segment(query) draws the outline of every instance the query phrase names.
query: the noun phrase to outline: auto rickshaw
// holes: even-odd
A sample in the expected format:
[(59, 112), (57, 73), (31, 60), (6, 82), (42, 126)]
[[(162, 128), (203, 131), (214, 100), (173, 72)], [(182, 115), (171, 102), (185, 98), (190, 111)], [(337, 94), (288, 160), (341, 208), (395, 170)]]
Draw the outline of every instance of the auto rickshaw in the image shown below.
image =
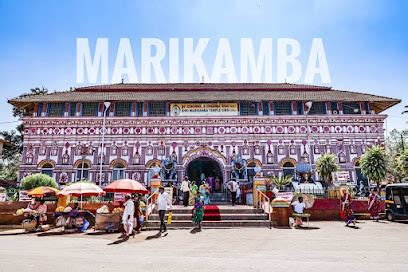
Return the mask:
[(386, 215), (387, 219), (391, 221), (408, 219), (408, 183), (397, 183), (395, 184), (391, 184), (386, 186), (386, 198), (385, 202), (386, 206)]

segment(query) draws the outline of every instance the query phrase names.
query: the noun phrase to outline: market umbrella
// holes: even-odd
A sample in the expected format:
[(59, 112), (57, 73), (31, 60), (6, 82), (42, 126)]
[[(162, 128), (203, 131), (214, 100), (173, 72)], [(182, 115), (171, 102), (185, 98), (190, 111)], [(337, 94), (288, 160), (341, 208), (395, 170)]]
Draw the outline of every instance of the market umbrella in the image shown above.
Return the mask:
[(104, 191), (109, 192), (134, 193), (147, 194), (148, 194), (148, 190), (145, 187), (145, 186), (138, 182), (134, 180), (128, 179), (120, 179), (122, 180), (117, 180), (111, 183), (104, 188)]
[(315, 199), (314, 195), (309, 194), (305, 194), (301, 193), (302, 194), (297, 194), (293, 196), (292, 202), (295, 201), (297, 201), (300, 196), (303, 197), (303, 202), (305, 203), (306, 209), (312, 208), (314, 203)]
[(58, 195), (62, 195), (83, 196), (97, 196), (105, 192), (98, 186), (92, 183), (86, 182), (76, 182), (66, 187), (58, 193)]
[(57, 194), (60, 195), (65, 195), (80, 196), (81, 198), (81, 210), (82, 208), (82, 197), (85, 196), (97, 196), (103, 194), (104, 192), (100, 187), (92, 183), (86, 182), (76, 182), (66, 187)]
[(51, 187), (45, 186), (41, 186), (36, 188), (35, 188), (31, 190), (27, 193), (29, 196), (36, 197), (42, 197), (46, 195), (49, 196), (53, 195), (57, 195), (60, 191), (58, 189)]

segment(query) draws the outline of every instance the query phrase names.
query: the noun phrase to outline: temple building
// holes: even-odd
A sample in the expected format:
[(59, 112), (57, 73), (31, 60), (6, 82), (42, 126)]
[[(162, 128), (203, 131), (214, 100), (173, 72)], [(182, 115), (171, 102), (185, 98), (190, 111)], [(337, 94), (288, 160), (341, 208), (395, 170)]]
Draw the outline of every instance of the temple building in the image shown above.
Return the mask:
[[(41, 172), (51, 176), (61, 184), (87, 179), (103, 186), (116, 179), (129, 178), (144, 182), (148, 187), (150, 177), (155, 174), (160, 175), (163, 181), (179, 182), (187, 174), (191, 180), (210, 178), (218, 183), (213, 188), (220, 190), (224, 183), (234, 177), (250, 183), (256, 171), (265, 175), (291, 175), (296, 178), (297, 165), (301, 162), (308, 163), (314, 170), (317, 159), (324, 153), (335, 153), (342, 170), (349, 172), (351, 181), (356, 184), (364, 178), (359, 168), (359, 159), (369, 146), (384, 143), (384, 122), (387, 116), (380, 113), (401, 101), (396, 99), (357, 92), (336, 90), (329, 87), (280, 83), (178, 83), (174, 84), (119, 84), (83, 87), (68, 91), (51, 93), (43, 95), (24, 96), (9, 100), (12, 105), (25, 110), (24, 123), (24, 146), (19, 175), (20, 180), (26, 175)], [(317, 173), (313, 170), (312, 179), (321, 180)]]

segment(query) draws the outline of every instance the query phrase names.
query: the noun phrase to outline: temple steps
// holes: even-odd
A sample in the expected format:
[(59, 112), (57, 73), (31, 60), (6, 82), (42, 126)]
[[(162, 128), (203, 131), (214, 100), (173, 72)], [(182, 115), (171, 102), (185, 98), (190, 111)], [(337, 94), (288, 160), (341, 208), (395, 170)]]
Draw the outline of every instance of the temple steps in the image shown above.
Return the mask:
[[(211, 204), (212, 207), (207, 209), (205, 215), (202, 225), (203, 228), (230, 228), (253, 227), (269, 227), (268, 216), (263, 213), (261, 209), (256, 209), (248, 206), (240, 205), (235, 206), (227, 205), (217, 205), (215, 209), (213, 204)], [(192, 208), (194, 207), (173, 206), (173, 210), (172, 223), (167, 227), (171, 229), (186, 228), (194, 228), (192, 221)], [(154, 230), (159, 229), (160, 223), (157, 211), (149, 216), (149, 219), (146, 223), (147, 229)], [(167, 213), (166, 215), (166, 222), (167, 220)]]

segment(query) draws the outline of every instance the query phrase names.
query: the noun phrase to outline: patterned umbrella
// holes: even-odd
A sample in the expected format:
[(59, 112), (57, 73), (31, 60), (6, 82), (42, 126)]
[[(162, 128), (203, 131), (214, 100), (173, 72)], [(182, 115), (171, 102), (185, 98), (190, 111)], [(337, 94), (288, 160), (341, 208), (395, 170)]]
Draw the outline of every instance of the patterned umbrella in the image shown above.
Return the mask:
[(58, 193), (58, 195), (62, 195), (83, 196), (97, 196), (104, 193), (104, 191), (98, 186), (92, 183), (86, 182), (76, 182), (66, 187)]
[(104, 191), (109, 192), (134, 193), (148, 194), (148, 190), (145, 187), (145, 186), (138, 182), (130, 179), (120, 179), (122, 180), (117, 180), (113, 182), (104, 188)]
[(49, 196), (58, 194), (60, 192), (59, 190), (52, 187), (45, 186), (41, 186), (36, 188), (35, 188), (31, 190), (27, 193), (29, 196), (36, 197), (42, 197), (45, 195), (49, 195)]

